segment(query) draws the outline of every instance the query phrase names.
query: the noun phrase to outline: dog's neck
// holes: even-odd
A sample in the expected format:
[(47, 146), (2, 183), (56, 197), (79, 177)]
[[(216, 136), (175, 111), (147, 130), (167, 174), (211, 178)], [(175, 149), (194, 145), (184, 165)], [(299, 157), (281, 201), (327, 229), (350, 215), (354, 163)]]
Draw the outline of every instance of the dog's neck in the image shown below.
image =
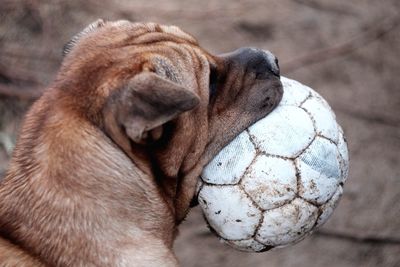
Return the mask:
[[(9, 171), (0, 188), (0, 224), (1, 234), (22, 248), (31, 251), (49, 265), (63, 264), (67, 266), (78, 265), (124, 266), (124, 262), (135, 260), (140, 265), (143, 255), (148, 255), (152, 263), (142, 266), (151, 266), (159, 259), (169, 259), (174, 267), (175, 259), (171, 251), (175, 230), (175, 217), (170, 208), (160, 196), (156, 182), (133, 164), (132, 160), (97, 128), (84, 120), (80, 120), (75, 115), (66, 113), (64, 109), (48, 106), (43, 98), (35, 104), (27, 115), (25, 124), (16, 147)], [(14, 192), (13, 197), (9, 197), (5, 192)]]

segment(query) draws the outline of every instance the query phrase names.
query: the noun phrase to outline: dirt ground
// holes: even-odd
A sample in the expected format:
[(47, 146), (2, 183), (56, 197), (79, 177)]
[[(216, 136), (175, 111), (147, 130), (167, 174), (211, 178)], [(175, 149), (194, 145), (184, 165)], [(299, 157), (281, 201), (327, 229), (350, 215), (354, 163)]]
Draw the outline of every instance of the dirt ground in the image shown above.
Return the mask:
[[(61, 49), (70, 37), (89, 23), (100, 17), (110, 19), (128, 19), (134, 21), (151, 21), (177, 25), (196, 36), (203, 46), (214, 53), (221, 53), (245, 46), (253, 46), (271, 50), (280, 60), (283, 75), (296, 79), (314, 88), (328, 100), (335, 111), (348, 139), (351, 159), (350, 176), (346, 185), (343, 198), (333, 216), (321, 230), (295, 246), (259, 254), (239, 252), (221, 243), (209, 232), (198, 208), (194, 208), (183, 225), (175, 246), (176, 254), (184, 267), (207, 266), (278, 266), (282, 267), (297, 266), (314, 267), (325, 266), (348, 267), (361, 266), (400, 267), (400, 17), (400, 2), (396, 0), (379, 1), (367, 0), (312, 0), (180, 1), (116, 0), (112, 1), (46, 0), (0, 0), (0, 176), (5, 170), (21, 117), (31, 102), (24, 93), (35, 94), (35, 88), (43, 88), (52, 81), (61, 61)], [(20, 97), (8, 97), (10, 91)]]

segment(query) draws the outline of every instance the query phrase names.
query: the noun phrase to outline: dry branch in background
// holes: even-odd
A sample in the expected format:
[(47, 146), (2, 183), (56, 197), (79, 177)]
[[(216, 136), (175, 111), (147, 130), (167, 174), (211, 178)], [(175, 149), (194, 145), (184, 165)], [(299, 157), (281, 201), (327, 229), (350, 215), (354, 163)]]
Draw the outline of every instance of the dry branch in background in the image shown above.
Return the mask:
[(292, 0), (295, 2), (302, 5), (307, 6), (321, 12), (327, 12), (331, 13), (335, 15), (348, 15), (352, 16), (356, 15), (356, 13), (343, 6), (336, 5), (329, 2), (321, 3), (321, 1), (317, 0)]
[(31, 71), (24, 69), (7, 68), (3, 66), (0, 65), (0, 79), (7, 84), (13, 84), (17, 85), (22, 84), (36, 84), (38, 85), (42, 83), (35, 78), (35, 73)]
[(392, 237), (388, 237), (366, 236), (359, 236), (337, 232), (326, 230), (320, 230), (316, 232), (315, 231), (315, 235), (327, 238), (332, 238), (339, 239), (351, 242), (360, 243), (378, 244), (381, 245), (400, 245), (400, 239), (398, 238)]
[(0, 84), (0, 96), (13, 97), (18, 98), (22, 100), (31, 100), (38, 98), (41, 94), (41, 90), (37, 89), (41, 83), (34, 78), (34, 74), (29, 71), (18, 69), (20, 70), (11, 69), (0, 66), (0, 81), (3, 81)]
[(0, 96), (13, 97), (17, 98), (21, 100), (34, 100), (40, 97), (42, 93), (43, 92), (39, 89), (35, 87), (26, 87), (22, 88), (15, 86), (5, 85), (1, 85), (0, 83)]
[(400, 23), (400, 15), (397, 15), (382, 21), (381, 23), (375, 22), (368, 28), (353, 39), (338, 45), (321, 49), (299, 57), (281, 64), (281, 68), (284, 73), (289, 73), (294, 71), (305, 66), (315, 64), (328, 60), (342, 56), (350, 53), (372, 42), (381, 38), (388, 33), (395, 29)]
[[(284, 73), (289, 73), (306, 66), (322, 62), (348, 54), (374, 41), (379, 39), (396, 28), (400, 23), (400, 15), (396, 15), (383, 21), (380, 23), (372, 23), (373, 26), (368, 28), (353, 39), (338, 45), (321, 49), (299, 57), (281, 64), (281, 67)], [(34, 80), (32, 75), (25, 75), (18, 71), (18, 76), (11, 77), (11, 83), (5, 84), (0, 84), (0, 95), (25, 99), (35, 99), (41, 95), (41, 91), (37, 89), (39, 82)], [(33, 81), (32, 86), (24, 87), (18, 86), (12, 83), (14, 79)], [(5, 70), (0, 68), (0, 76), (3, 75)], [(12, 51), (17, 54), (19, 52)], [(28, 55), (23, 55), (28, 57)]]

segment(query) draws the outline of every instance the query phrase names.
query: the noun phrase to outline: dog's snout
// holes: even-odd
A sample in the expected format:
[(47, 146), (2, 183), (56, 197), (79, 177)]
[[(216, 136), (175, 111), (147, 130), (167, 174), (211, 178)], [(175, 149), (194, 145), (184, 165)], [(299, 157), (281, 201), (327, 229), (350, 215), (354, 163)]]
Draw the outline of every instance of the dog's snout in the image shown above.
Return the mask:
[(256, 48), (241, 48), (233, 52), (223, 55), (226, 58), (235, 62), (235, 63), (243, 65), (247, 70), (253, 71), (257, 74), (263, 74), (270, 73), (276, 76), (280, 77), (280, 70), (278, 60), (275, 55), (268, 51)]

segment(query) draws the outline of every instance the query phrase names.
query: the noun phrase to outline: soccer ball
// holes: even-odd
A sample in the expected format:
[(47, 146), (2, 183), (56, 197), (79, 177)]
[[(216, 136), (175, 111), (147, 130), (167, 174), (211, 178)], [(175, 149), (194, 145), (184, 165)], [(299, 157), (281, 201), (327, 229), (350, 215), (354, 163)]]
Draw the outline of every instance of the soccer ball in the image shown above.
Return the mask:
[(218, 154), (204, 169), (199, 180), (197, 191), (198, 201), (211, 230), (223, 241), (240, 250), (258, 252), (297, 243), (322, 225), (332, 213), (342, 194), (343, 185), (348, 175), (348, 166), (349, 162), (347, 144), (341, 128), (337, 123), (333, 112), (325, 100), (317, 93), (310, 88), (290, 79), (281, 77), (284, 93), (281, 102), (271, 113), (251, 126), (240, 134)]

